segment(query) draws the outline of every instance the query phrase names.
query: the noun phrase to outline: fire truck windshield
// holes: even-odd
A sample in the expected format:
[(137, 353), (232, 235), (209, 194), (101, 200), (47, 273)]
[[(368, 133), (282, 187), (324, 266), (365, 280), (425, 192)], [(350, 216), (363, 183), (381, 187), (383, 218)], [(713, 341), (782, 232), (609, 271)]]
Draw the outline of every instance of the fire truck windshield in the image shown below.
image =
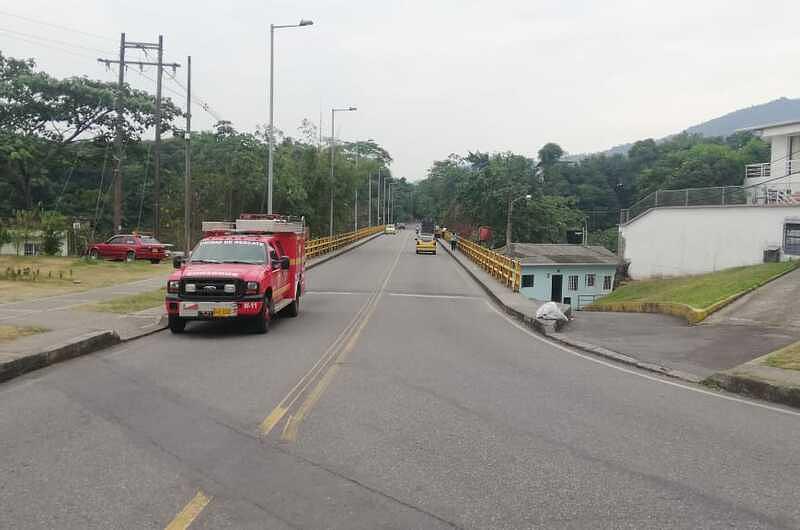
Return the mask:
[(201, 242), (195, 249), (191, 256), (190, 263), (232, 263), (255, 264), (264, 264), (266, 261), (267, 251), (264, 243), (256, 241), (242, 240), (211, 240)]

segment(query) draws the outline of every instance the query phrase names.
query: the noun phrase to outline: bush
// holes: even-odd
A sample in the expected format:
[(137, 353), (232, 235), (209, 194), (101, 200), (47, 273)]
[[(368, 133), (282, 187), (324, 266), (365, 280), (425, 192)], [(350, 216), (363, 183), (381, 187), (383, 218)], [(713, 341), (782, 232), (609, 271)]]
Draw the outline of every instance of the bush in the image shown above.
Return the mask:
[(52, 211), (44, 211), (40, 217), (40, 227), (42, 235), (42, 251), (47, 255), (55, 255), (60, 253), (63, 242), (63, 235), (67, 224), (66, 219), (62, 214)]

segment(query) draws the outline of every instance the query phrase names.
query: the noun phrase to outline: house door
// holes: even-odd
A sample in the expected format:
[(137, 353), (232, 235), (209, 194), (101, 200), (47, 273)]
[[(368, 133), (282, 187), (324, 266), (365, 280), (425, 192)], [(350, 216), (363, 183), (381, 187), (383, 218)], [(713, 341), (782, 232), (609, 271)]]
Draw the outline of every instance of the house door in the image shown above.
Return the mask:
[(563, 275), (559, 274), (553, 274), (551, 277), (551, 301), (562, 303), (562, 295)]

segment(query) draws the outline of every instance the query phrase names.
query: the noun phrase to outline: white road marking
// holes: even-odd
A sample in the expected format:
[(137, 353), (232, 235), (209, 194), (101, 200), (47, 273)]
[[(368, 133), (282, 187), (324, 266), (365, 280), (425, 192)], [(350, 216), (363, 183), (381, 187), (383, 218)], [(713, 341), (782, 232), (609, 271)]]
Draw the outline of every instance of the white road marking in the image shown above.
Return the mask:
[(373, 294), (368, 292), (343, 291), (320, 291), (308, 290), (301, 294), (308, 295), (362, 295), (367, 296)]
[(503, 313), (487, 300), (485, 300), (487, 306), (510, 324), (524, 333), (553, 347), (575, 356), (612, 369), (656, 382), (717, 398), (735, 402), (792, 416), (800, 417), (800, 412), (745, 399), (714, 392), (674, 381), (667, 380), (596, 358), (587, 354), (580, 353), (545, 338), (523, 326), (507, 315)]
[(478, 296), (466, 295), (440, 295), (434, 294), (412, 293), (386, 292), (390, 296), (410, 297), (423, 298), (452, 299), (483, 300), (483, 298)]

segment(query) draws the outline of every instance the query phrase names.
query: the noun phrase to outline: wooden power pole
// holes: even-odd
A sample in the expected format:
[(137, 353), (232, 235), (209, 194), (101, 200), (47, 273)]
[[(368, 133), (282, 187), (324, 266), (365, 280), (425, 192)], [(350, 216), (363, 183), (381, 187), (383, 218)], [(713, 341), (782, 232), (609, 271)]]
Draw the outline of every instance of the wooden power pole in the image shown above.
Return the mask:
[[(161, 136), (161, 102), (163, 67), (170, 67), (174, 70), (181, 65), (177, 63), (163, 63), (163, 36), (159, 36), (158, 43), (136, 42), (126, 41), (125, 33), (121, 33), (119, 60), (113, 60), (100, 58), (97, 60), (108, 67), (112, 64), (119, 64), (118, 93), (116, 103), (116, 109), (118, 118), (115, 141), (114, 180), (114, 232), (118, 233), (122, 230), (123, 210), (123, 193), (121, 164), (123, 155), (123, 147), (122, 128), (124, 117), (124, 111), (122, 97), (125, 70), (128, 65), (136, 65), (142, 68), (146, 66), (157, 66), (156, 92), (154, 160), (154, 202), (153, 226), (155, 238), (159, 238), (160, 226), (160, 158)], [(157, 50), (157, 62), (139, 61), (125, 61), (125, 49)]]

